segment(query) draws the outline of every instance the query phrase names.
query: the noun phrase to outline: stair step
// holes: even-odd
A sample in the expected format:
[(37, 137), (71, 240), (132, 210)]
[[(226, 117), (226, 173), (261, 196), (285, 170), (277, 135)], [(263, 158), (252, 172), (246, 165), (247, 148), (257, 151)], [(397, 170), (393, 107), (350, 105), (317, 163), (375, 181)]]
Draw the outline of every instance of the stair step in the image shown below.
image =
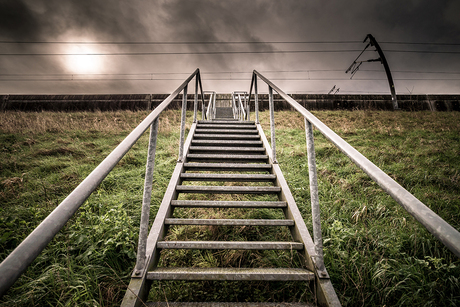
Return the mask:
[(281, 188), (279, 187), (242, 186), (201, 186), (181, 185), (176, 186), (176, 191), (180, 193), (189, 193), (212, 194), (275, 194), (281, 192)]
[[(198, 124), (227, 124), (230, 122), (226, 120), (223, 120), (223, 121), (216, 119), (218, 120), (207, 121), (209, 120), (200, 120), (199, 119)], [(236, 124), (241, 125), (255, 124), (255, 122), (253, 121), (236, 121), (231, 123), (232, 125)]]
[[(187, 268), (165, 267), (161, 267), (147, 273), (147, 279), (152, 280), (216, 280), (239, 281), (306, 281), (313, 280), (315, 275), (310, 271), (298, 268)], [(219, 302), (218, 306), (222, 306)]]
[(252, 164), (230, 163), (184, 163), (184, 167), (186, 170), (203, 171), (236, 171), (251, 172), (270, 171), (272, 167), (270, 164)]
[(195, 207), (218, 208), (284, 208), (287, 206), (286, 202), (280, 201), (211, 201), (181, 200), (173, 200), (171, 203), (172, 206), (179, 207), (195, 208)]
[(196, 129), (242, 129), (257, 130), (257, 128), (255, 125), (245, 124), (228, 124), (230, 123), (223, 124), (219, 124), (209, 123), (211, 124), (205, 123), (207, 124), (198, 124)]
[(195, 131), (195, 135), (198, 134), (252, 134), (258, 134), (258, 130), (256, 129), (249, 130), (245, 129), (203, 129), (197, 128)]
[(270, 182), (276, 180), (276, 175), (272, 174), (217, 174), (195, 173), (182, 173), (180, 177), (184, 180), (193, 181), (212, 181), (235, 182)]
[(228, 139), (235, 140), (251, 140), (249, 139), (255, 140), (259, 140), (261, 136), (254, 134), (255, 135), (249, 134), (195, 134), (194, 137), (196, 139), (215, 139), (213, 140), (225, 139), (230, 140)]
[(259, 147), (263, 145), (263, 141), (250, 141), (226, 140), (192, 140), (192, 145), (211, 146), (259, 146)]
[(224, 250), (301, 250), (304, 248), (303, 244), (299, 242), (265, 241), (159, 241), (156, 246), (161, 249), (201, 249)]
[(309, 303), (277, 303), (255, 302), (244, 302), (240, 303), (236, 302), (145, 302), (146, 307), (315, 307), (317, 306)]
[(190, 151), (197, 152), (204, 152), (221, 153), (236, 152), (236, 154), (255, 153), (265, 153), (265, 149), (262, 147), (217, 147), (197, 146), (190, 146)]
[(166, 225), (203, 225), (226, 226), (294, 226), (294, 220), (272, 219), (188, 219), (172, 218), (168, 218), (164, 220)]
[(237, 155), (215, 154), (188, 154), (186, 158), (190, 161), (198, 161), (217, 162), (221, 162), (225, 163), (232, 162), (241, 162), (245, 163), (262, 162), (268, 162), (268, 155), (261, 155), (263, 154), (255, 155)]

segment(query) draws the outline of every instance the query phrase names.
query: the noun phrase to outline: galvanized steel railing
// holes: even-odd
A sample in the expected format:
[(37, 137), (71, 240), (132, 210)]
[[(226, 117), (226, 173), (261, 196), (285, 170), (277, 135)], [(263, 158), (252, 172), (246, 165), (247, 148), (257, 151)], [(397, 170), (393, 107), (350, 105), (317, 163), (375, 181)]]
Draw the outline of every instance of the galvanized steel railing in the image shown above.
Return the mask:
[[(232, 92), (232, 106), (233, 110), (234, 118), (240, 120), (249, 120), (249, 105), (248, 96), (247, 92), (243, 91), (238, 91), (240, 92)], [(243, 96), (243, 100), (242, 98), (241, 96)]]
[(322, 250), (321, 227), (319, 213), (319, 204), (314, 145), (312, 129), (312, 125), (316, 127), (321, 133), (346, 155), (387, 193), (428, 230), (433, 235), (456, 255), (460, 258), (460, 232), (446, 222), (379, 168), (335, 133), (317, 118), (265, 77), (254, 69), (249, 94), (249, 102), (250, 104), (252, 89), (254, 88), (256, 123), (259, 123), (257, 79), (258, 77), (268, 85), (269, 93), (270, 122), (272, 150), (271, 156), (276, 164), (276, 149), (274, 123), (274, 111), (273, 90), (275, 90), (278, 94), (304, 117), (306, 133), (311, 197), (314, 238), (317, 262), (315, 263), (319, 272), (324, 265), (322, 258)]
[(205, 91), (204, 94), (208, 94), (210, 95), (209, 100), (208, 107), (206, 108), (206, 112), (203, 111), (203, 114), (202, 119), (205, 120), (205, 115), (206, 113), (206, 119), (209, 120), (215, 119), (216, 111), (216, 92), (214, 91)]
[(8, 290), (61, 229), (116, 165), (150, 126), (150, 136), (145, 179), (137, 260), (135, 274), (144, 268), (146, 256), (146, 244), (147, 238), (154, 165), (159, 116), (178, 94), (183, 91), (179, 156), (179, 161), (183, 161), (183, 154), (185, 131), (185, 120), (187, 101), (187, 92), (188, 84), (195, 78), (194, 116), (193, 121), (197, 121), (198, 87), (200, 88), (203, 114), (205, 109), (204, 98), (199, 69), (196, 69), (186, 80), (155, 109), (113, 150), (73, 192), (69, 194), (39, 226), (0, 264), (0, 297)]

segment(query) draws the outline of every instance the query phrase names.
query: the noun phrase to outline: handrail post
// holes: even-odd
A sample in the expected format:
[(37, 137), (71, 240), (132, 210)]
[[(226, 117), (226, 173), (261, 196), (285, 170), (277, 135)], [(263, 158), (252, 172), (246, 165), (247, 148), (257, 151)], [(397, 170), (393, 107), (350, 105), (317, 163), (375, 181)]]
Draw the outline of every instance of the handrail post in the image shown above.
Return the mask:
[(195, 82), (196, 80), (195, 87), (194, 105), (194, 112), (193, 123), (196, 123), (197, 121), (197, 114), (198, 96), (198, 76), (199, 75), (195, 76)]
[(248, 100), (247, 93), (244, 94), (244, 99), (247, 110), (247, 119), (249, 122), (250, 118), (250, 109)]
[(202, 100), (202, 120), (205, 120), (206, 108), (205, 104), (204, 97), (205, 94), (202, 92), (203, 99)]
[(212, 119), (215, 119), (216, 113), (216, 94), (217, 93), (213, 92), (213, 112)]
[(140, 275), (145, 268), (147, 240), (148, 233), (151, 198), (153, 178), (153, 174), (155, 163), (156, 143), (157, 145), (158, 126), (159, 118), (157, 117), (153, 122), (150, 128), (150, 135), (147, 159), (144, 186), (143, 199), (139, 234), (139, 238), (137, 258), (134, 275)]
[(311, 199), (313, 229), (314, 242), (316, 255), (314, 261), (320, 277), (325, 278), (329, 277), (324, 265), (323, 246), (321, 228), (319, 200), (317, 177), (315, 153), (313, 131), (311, 123), (304, 117), (306, 136), (307, 151), (309, 174), (309, 179)]
[(269, 104), (270, 118), (271, 138), (271, 145), (272, 149), (273, 163), (278, 163), (276, 157), (276, 149), (275, 130), (274, 110), (273, 90), (271, 86), (269, 86)]
[(255, 108), (256, 120), (256, 124), (259, 124), (259, 112), (258, 97), (257, 80), (257, 75), (254, 74), (254, 86), (255, 104)]
[(183, 162), (183, 156), (185, 131), (186, 110), (187, 106), (187, 90), (188, 86), (187, 84), (184, 88), (183, 93), (182, 109), (181, 118), (181, 123), (180, 138), (179, 155), (178, 162)]

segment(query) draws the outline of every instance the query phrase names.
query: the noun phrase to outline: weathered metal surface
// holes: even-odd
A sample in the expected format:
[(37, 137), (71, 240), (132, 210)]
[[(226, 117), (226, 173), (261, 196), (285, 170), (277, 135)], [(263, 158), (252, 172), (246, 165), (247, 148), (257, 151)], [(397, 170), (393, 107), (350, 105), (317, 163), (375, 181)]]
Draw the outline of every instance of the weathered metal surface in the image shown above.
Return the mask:
[(432, 234), (455, 254), (460, 258), (460, 232), (446, 222), (429, 208), (364, 156), (340, 137), (333, 131), (293, 99), (266, 78), (256, 71), (253, 72), (264, 81), (275, 89), (281, 97), (300, 113), (328, 139), (368, 175), (385, 191), (408, 212), (416, 219)]
[(173, 200), (171, 203), (172, 206), (181, 207), (187, 207), (192, 208), (196, 207), (213, 208), (285, 208), (287, 205), (287, 203), (283, 201), (208, 201), (186, 200)]
[(276, 303), (254, 302), (241, 302), (243, 303), (237, 302), (146, 302), (145, 305), (147, 307), (316, 307), (316, 305), (308, 303)]
[(261, 147), (260, 148), (254, 147), (220, 147), (214, 146), (216, 147), (196, 146), (191, 146), (189, 150), (195, 153), (198, 152), (203, 152), (224, 153), (228, 153), (232, 152), (232, 154), (241, 154), (252, 153), (265, 152), (265, 149)]
[(270, 171), (272, 167), (270, 164), (255, 164), (233, 163), (185, 163), (184, 167), (188, 170), (205, 171), (242, 171), (253, 172), (266, 171)]
[(260, 139), (259, 135), (241, 134), (195, 134), (195, 138), (200, 139), (228, 139), (226, 140), (232, 139), (236, 140), (255, 139)]
[(187, 86), (185, 86), (183, 92), (183, 96), (182, 109), (181, 116), (180, 135), (179, 154), (178, 161), (181, 162), (183, 161), (184, 153), (184, 149), (185, 129), (186, 112), (187, 104), (187, 98), (186, 100), (187, 94)]
[[(242, 125), (252, 124), (256, 123), (253, 121), (230, 121), (230, 122), (226, 120), (214, 120), (213, 119), (212, 124), (227, 124), (231, 123), (233, 125)], [(199, 122), (198, 120), (198, 124), (209, 124), (210, 122), (204, 120), (200, 120)]]
[(316, 256), (315, 261), (316, 268), (318, 273), (320, 277), (325, 278), (329, 278), (326, 269), (325, 271), (323, 252), (323, 246), (321, 229), (320, 210), (317, 176), (314, 144), (313, 131), (312, 124), (305, 119), (306, 142), (307, 146), (307, 151), (309, 174), (309, 180), (312, 212), (313, 232)]
[(242, 146), (260, 146), (262, 145), (262, 141), (251, 141), (231, 140), (193, 140), (191, 145), (212, 146), (227, 146), (227, 147), (231, 146), (235, 147)]
[(239, 129), (254, 130), (256, 129), (255, 125), (241, 124), (235, 124), (231, 123), (233, 124), (199, 124), (197, 128), (202, 129)]
[(172, 93), (139, 124), (91, 173), (86, 179), (82, 182), (53, 211), (14, 251), (7, 256), (0, 265), (0, 297), (4, 294), (48, 244), (73, 215), (84, 202), (99, 185), (108, 174), (137, 141), (159, 115), (194, 77), (199, 73), (198, 68)]
[(204, 129), (198, 128), (196, 131), (197, 134), (257, 134), (257, 132), (255, 128), (250, 130), (246, 129)]
[(144, 184), (143, 201), (142, 206), (140, 227), (139, 234), (139, 238), (137, 260), (135, 268), (135, 273), (139, 275), (144, 268), (146, 257), (146, 248), (148, 231), (150, 211), (151, 195), (152, 190), (153, 174), (155, 162), (155, 156), (157, 139), (158, 129), (158, 123), (159, 121), (157, 117), (152, 124), (150, 130), (150, 134), (148, 151)]
[(272, 157), (272, 161), (275, 165), (277, 163), (276, 154), (276, 146), (275, 127), (274, 110), (273, 91), (272, 87), (269, 86), (269, 103), (270, 121), (271, 141)]
[(170, 225), (203, 225), (226, 226), (294, 226), (294, 221), (290, 220), (271, 219), (188, 219), (170, 218), (165, 219), (165, 224)]
[(281, 191), (281, 187), (247, 186), (196, 186), (182, 185), (178, 185), (176, 188), (177, 191), (181, 193), (204, 193), (209, 194), (207, 193), (224, 194), (275, 194)]
[[(180, 181), (180, 175), (184, 170), (184, 164), (178, 162), (173, 172), (169, 183), (149, 233), (147, 240), (146, 254), (147, 258), (144, 268), (140, 275), (134, 273), (128, 286), (129, 290), (126, 292), (121, 305), (123, 307), (141, 306), (142, 302), (146, 301), (148, 294), (148, 286), (145, 281), (147, 270), (150, 269), (156, 265), (159, 259), (159, 252), (156, 247), (158, 240), (162, 239), (165, 231), (164, 223), (164, 219), (170, 216), (172, 208), (170, 204), (172, 200), (177, 198), (177, 194), (175, 188)], [(196, 124), (192, 124), (186, 141), (184, 145), (185, 152), (187, 152), (189, 146), (190, 146), (194, 131), (196, 128)]]
[(224, 163), (231, 162), (253, 163), (254, 162), (264, 162), (268, 160), (268, 155), (248, 155), (232, 154), (234, 155), (226, 154), (188, 154), (187, 157), (190, 162), (197, 161), (220, 162)]
[(314, 279), (314, 274), (310, 271), (304, 269), (290, 268), (165, 268), (158, 268), (148, 273), (147, 278), (153, 280), (216, 280), (239, 281), (309, 281)]
[(217, 174), (195, 173), (182, 173), (181, 178), (185, 181), (211, 181), (234, 182), (273, 182), (276, 178), (276, 176), (272, 174)]
[(302, 243), (296, 242), (256, 241), (159, 241), (157, 244), (157, 248), (166, 249), (218, 249), (251, 250), (302, 250), (304, 246)]

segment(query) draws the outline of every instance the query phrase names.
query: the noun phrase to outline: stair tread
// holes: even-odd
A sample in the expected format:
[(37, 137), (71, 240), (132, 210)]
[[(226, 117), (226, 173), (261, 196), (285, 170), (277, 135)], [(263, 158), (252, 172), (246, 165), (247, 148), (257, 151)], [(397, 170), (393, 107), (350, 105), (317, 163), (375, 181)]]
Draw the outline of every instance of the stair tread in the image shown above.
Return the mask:
[(278, 219), (192, 219), (170, 218), (165, 219), (165, 224), (170, 225), (207, 225), (230, 226), (294, 226), (294, 220)]
[(157, 247), (161, 249), (208, 249), (231, 250), (229, 249), (238, 250), (302, 250), (304, 247), (302, 243), (298, 242), (272, 241), (157, 241)]
[(277, 193), (281, 192), (281, 188), (276, 186), (272, 187), (268, 186), (203, 186), (183, 185), (179, 185), (175, 187), (178, 192), (187, 193), (204, 193), (227, 194), (264, 194)]
[(260, 139), (260, 136), (257, 134), (196, 134), (195, 133), (194, 138), (202, 138), (221, 139)]
[(231, 208), (284, 208), (288, 205), (283, 201), (215, 201), (193, 200), (172, 200), (171, 205), (179, 207), (215, 207), (220, 208), (218, 207)]
[[(198, 124), (210, 124), (208, 123), (217, 124), (228, 124), (228, 121), (224, 121), (214, 120), (211, 121), (207, 120), (200, 120), (199, 119)], [(243, 125), (250, 124), (255, 124), (255, 122), (253, 121), (234, 121), (236, 122), (232, 122), (232, 124), (239, 124)]]
[(190, 146), (190, 150), (195, 151), (228, 151), (249, 152), (265, 152), (265, 148), (261, 147), (224, 147), (216, 146), (212, 147), (204, 146)]
[(225, 154), (187, 154), (188, 159), (189, 158), (206, 158), (213, 159), (211, 158), (229, 159), (233, 158), (244, 159), (268, 159), (268, 155), (259, 154), (257, 155), (245, 155)]
[(262, 280), (271, 281), (314, 280), (314, 273), (308, 270), (299, 268), (194, 268), (166, 267), (159, 267), (147, 273), (147, 278), (151, 280), (169, 279), (182, 280)]
[(208, 128), (215, 129), (213, 128), (222, 129), (231, 129), (235, 128), (240, 129), (257, 129), (255, 125), (245, 124), (227, 124), (229, 123), (223, 124), (200, 124), (200, 122), (197, 126), (197, 128), (210, 129)]
[(242, 171), (253, 172), (270, 171), (273, 167), (269, 164), (260, 164), (238, 163), (184, 163), (185, 170), (208, 171)]
[(146, 302), (146, 307), (315, 307), (315, 305), (308, 303), (283, 303), (285, 302), (278, 303), (256, 302)]
[(251, 130), (245, 129), (206, 129), (196, 128), (195, 132), (195, 136), (197, 134), (258, 134), (258, 130), (256, 129)]
[(276, 175), (272, 174), (218, 174), (196, 173), (182, 173), (181, 176), (184, 180), (192, 181), (238, 181), (253, 182), (268, 181), (272, 181), (276, 179)]
[(245, 145), (263, 145), (263, 141), (253, 141), (249, 140), (243, 141), (245, 140), (240, 141), (236, 140), (192, 140), (192, 145), (208, 145), (206, 146), (212, 145), (216, 146), (220, 145), (224, 145), (228, 146), (230, 145), (234, 146)]

